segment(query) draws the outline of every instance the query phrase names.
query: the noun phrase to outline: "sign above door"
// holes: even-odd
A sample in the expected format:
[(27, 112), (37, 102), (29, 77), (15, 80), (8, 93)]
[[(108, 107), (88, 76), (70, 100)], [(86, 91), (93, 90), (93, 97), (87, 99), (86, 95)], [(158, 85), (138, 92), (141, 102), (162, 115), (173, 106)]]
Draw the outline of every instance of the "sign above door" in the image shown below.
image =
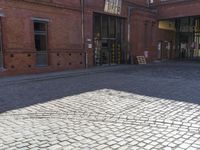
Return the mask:
[(118, 15), (122, 15), (121, 14), (122, 0), (105, 0), (105, 4), (104, 11), (110, 13)]

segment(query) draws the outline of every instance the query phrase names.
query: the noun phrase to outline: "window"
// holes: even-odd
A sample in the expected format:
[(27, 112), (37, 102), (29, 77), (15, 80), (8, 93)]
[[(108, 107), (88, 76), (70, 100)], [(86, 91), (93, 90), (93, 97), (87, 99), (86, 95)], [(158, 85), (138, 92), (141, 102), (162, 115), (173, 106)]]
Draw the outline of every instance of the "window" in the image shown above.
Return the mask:
[(37, 58), (36, 62), (37, 66), (47, 66), (48, 64), (48, 53), (47, 48), (48, 50), (47, 46), (48, 40), (47, 42), (48, 38), (47, 40), (48, 33), (47, 31), (48, 27), (48, 23), (43, 21), (34, 21), (34, 25), (35, 41), (35, 47), (37, 52), (36, 55), (37, 55), (36, 60)]

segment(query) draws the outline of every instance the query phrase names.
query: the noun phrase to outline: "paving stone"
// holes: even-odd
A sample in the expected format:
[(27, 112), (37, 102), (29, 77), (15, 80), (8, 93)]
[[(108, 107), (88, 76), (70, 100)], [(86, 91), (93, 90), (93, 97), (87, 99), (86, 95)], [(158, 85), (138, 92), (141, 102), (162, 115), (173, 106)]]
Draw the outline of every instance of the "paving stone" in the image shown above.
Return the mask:
[(74, 148), (75, 147), (68, 145), (70, 146), (63, 147), (63, 150), (73, 150)]
[(189, 144), (184, 143), (180, 145), (180, 148), (186, 149), (191, 145)]
[(103, 144), (98, 146), (97, 145), (96, 149), (101, 150), (109, 146), (105, 144)]
[(133, 145), (139, 144), (138, 143), (138, 141), (133, 141), (128, 144)]
[(62, 146), (58, 145), (54, 145), (48, 148), (50, 150), (61, 150), (62, 148)]
[(4, 150), (9, 148), (26, 149), (47, 149), (47, 147), (54, 149), (92, 150), (93, 149), (130, 149), (137, 150), (149, 149), (153, 150), (170, 149), (177, 149), (182, 150), (189, 149), (200, 149), (200, 120), (200, 113), (199, 91), (195, 90), (200, 88), (199, 66), (197, 67), (192, 65), (187, 69), (185, 69), (185, 64), (178, 65), (174, 64), (154, 64), (147, 66), (133, 66), (119, 67), (120, 69), (107, 72), (67, 78), (59, 78), (55, 80), (43, 80), (36, 82), (30, 81), (26, 84), (16, 84), (4, 86), (0, 90), (0, 113), (0, 149)]

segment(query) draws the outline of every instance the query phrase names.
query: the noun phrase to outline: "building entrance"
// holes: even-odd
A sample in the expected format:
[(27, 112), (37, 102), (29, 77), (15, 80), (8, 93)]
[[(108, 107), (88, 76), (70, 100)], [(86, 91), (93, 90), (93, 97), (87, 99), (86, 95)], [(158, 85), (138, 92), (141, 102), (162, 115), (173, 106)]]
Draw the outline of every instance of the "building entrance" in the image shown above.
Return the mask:
[(161, 60), (165, 60), (172, 59), (172, 43), (168, 41), (160, 41), (158, 44), (158, 58), (156, 59)]
[(124, 20), (118, 17), (115, 17), (106, 15), (98, 14), (94, 14), (94, 60), (96, 65), (115, 64), (120, 64), (124, 63), (125, 59), (125, 52), (123, 49), (123, 43), (124, 39), (123, 35), (124, 31)]

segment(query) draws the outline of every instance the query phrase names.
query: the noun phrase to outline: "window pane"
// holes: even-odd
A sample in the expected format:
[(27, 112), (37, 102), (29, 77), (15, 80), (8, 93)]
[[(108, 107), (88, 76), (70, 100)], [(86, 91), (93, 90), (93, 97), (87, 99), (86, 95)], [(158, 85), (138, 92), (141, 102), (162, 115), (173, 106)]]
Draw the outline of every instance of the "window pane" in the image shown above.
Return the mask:
[(95, 13), (94, 20), (94, 35), (97, 39), (98, 38), (101, 36), (101, 16), (96, 14)]
[(39, 51), (41, 52), (37, 52), (36, 56), (36, 60), (37, 66), (47, 66), (48, 64), (48, 53), (44, 51)]
[(35, 34), (35, 42), (36, 50), (39, 51), (46, 51), (47, 50), (46, 39), (46, 35)]
[(34, 22), (34, 30), (37, 31), (46, 31), (46, 23)]
[(104, 38), (108, 38), (108, 17), (106, 16), (102, 16), (102, 37)]
[(116, 26), (116, 18), (114, 17), (110, 17), (110, 22), (109, 26), (110, 24), (109, 30), (110, 34), (110, 38), (115, 38), (116, 36), (115, 32)]

